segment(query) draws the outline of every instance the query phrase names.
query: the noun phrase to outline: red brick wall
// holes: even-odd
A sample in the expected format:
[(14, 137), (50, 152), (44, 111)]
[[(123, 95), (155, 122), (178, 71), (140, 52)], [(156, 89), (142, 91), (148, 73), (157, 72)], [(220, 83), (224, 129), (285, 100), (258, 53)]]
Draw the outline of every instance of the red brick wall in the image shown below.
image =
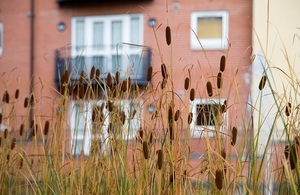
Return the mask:
[[(244, 78), (250, 70), (250, 54), (252, 23), (252, 1), (246, 0), (230, 0), (224, 1), (218, 0), (214, 1), (208, 0), (190, 0), (182, 1), (179, 10), (174, 10), (170, 0), (167, 13), (165, 0), (153, 0), (152, 2), (138, 3), (131, 5), (102, 5), (66, 6), (60, 7), (55, 0), (35, 0), (34, 55), (34, 91), (36, 98), (35, 114), (45, 119), (52, 117), (52, 113), (56, 108), (53, 98), (58, 97), (54, 83), (54, 49), (71, 44), (71, 18), (75, 16), (81, 16), (134, 13), (144, 13), (144, 44), (153, 48), (153, 62), (154, 72), (159, 71), (161, 62), (157, 46), (159, 44), (164, 61), (169, 69), (172, 63), (175, 89), (177, 93), (183, 90), (183, 82), (187, 74), (187, 69), (193, 65), (192, 74), (192, 87), (196, 88), (196, 98), (206, 97), (205, 84), (209, 79), (216, 90), (215, 78), (219, 70), (219, 63), (221, 55), (227, 56), (227, 64), (224, 77), (222, 97), (229, 100), (230, 112), (230, 125), (240, 126), (246, 116), (246, 102), (248, 101), (249, 85)], [(29, 54), (29, 21), (30, 1), (2, 0), (0, 4), (0, 19), (4, 26), (4, 47), (3, 54), (0, 58), (1, 85), (0, 92), (1, 96), (6, 88), (12, 94), (17, 86), (21, 89), (21, 98), (18, 105), (22, 107), (24, 97), (29, 94)], [(191, 12), (198, 10), (227, 10), (229, 14), (229, 41), (231, 46), (228, 51), (192, 51), (190, 47), (190, 22)], [(171, 28), (172, 34), (171, 56), (165, 41), (165, 28), (168, 23)], [(147, 25), (148, 17), (156, 18), (161, 28), (155, 29), (157, 43), (152, 29)], [(57, 30), (58, 22), (66, 22), (66, 30), (62, 32)], [(154, 85), (161, 81), (160, 73), (153, 78)], [(21, 121), (23, 119), (24, 111), (19, 113)], [(188, 100), (189, 95), (186, 91), (184, 99)], [(238, 70), (237, 76), (232, 75)], [(2, 76), (5, 71), (6, 75)]]

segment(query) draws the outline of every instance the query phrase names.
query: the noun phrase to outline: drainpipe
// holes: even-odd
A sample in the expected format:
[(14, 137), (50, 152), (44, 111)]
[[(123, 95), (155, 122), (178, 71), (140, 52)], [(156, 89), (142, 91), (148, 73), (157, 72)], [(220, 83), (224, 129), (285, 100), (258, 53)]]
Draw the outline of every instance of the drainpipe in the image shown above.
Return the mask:
[[(33, 92), (34, 78), (34, 0), (31, 0), (30, 7), (30, 90), (30, 94), (31, 96)], [(32, 108), (30, 109), (29, 118), (29, 125), (33, 119), (33, 116), (34, 112)]]

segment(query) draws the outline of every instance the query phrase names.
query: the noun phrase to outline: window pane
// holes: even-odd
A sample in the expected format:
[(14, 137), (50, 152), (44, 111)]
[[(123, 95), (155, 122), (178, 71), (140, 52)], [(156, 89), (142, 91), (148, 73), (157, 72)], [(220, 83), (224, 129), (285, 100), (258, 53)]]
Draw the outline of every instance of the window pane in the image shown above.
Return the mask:
[(76, 41), (77, 51), (80, 50), (81, 50), (84, 45), (84, 37), (85, 33), (84, 28), (84, 20), (77, 20), (76, 23)]
[(131, 38), (131, 43), (135, 44), (139, 44), (140, 43), (139, 30), (140, 30), (139, 25), (139, 18), (137, 17), (132, 17), (131, 20), (131, 33), (130, 31), (131, 35), (130, 34)]
[(196, 125), (203, 126), (214, 126), (215, 124), (215, 120), (218, 116), (219, 111), (218, 110), (218, 105), (216, 104), (198, 104), (197, 107), (197, 116)]
[(103, 49), (103, 40), (104, 36), (103, 33), (103, 22), (96, 22), (94, 23), (93, 36), (93, 43), (94, 49)]
[(197, 20), (197, 34), (198, 38), (222, 38), (222, 17), (199, 17)]
[(112, 39), (113, 49), (116, 49), (116, 44), (120, 43), (122, 40), (122, 21), (113, 21), (112, 24)]

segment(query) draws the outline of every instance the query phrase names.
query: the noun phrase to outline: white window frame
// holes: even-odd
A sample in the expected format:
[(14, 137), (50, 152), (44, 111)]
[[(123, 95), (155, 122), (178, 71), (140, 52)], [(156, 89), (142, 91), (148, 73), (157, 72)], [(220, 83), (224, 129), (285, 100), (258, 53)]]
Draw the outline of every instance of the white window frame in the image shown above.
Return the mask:
[[(75, 151), (75, 147), (76, 140), (84, 141), (83, 150), (85, 156), (89, 156), (91, 146), (91, 142), (94, 137), (92, 133), (92, 116), (94, 105), (101, 106), (103, 102), (104, 104), (103, 112), (104, 116), (104, 122), (102, 131), (103, 135), (99, 141), (102, 145), (102, 151), (105, 152), (105, 147), (109, 140), (109, 136), (108, 131), (110, 113), (106, 110), (106, 100), (101, 100), (97, 101), (93, 100), (87, 101), (76, 101), (76, 100), (71, 103), (70, 115), (71, 139), (71, 152), (77, 156), (79, 155), (81, 151)], [(122, 100), (114, 101), (114, 105), (120, 104), (123, 106), (126, 117), (126, 121), (122, 128), (123, 135), (119, 139), (127, 140), (131, 140), (135, 138), (137, 132), (141, 124), (141, 120), (143, 109), (142, 110), (143, 101), (131, 100), (132, 99), (124, 100), (126, 99)], [(85, 127), (84, 134), (79, 134), (77, 130), (78, 126), (76, 118), (78, 115), (78, 111), (73, 110), (78, 103), (80, 107), (85, 119)], [(133, 111), (128, 105), (133, 103), (136, 104), (135, 108), (137, 111), (135, 115), (135, 119), (133, 120), (138, 120), (138, 126), (130, 127), (131, 132), (128, 134), (128, 123), (130, 115)]]
[(1, 35), (0, 40), (1, 38), (0, 43), (0, 56), (2, 56), (3, 50), (3, 41), (4, 39), (3, 38), (4, 34), (3, 36), (4, 32), (3, 28), (3, 24), (4, 23), (0, 22), (0, 33)]
[[(191, 13), (191, 29), (192, 29), (190, 34), (191, 38), (190, 39), (191, 49), (194, 50), (224, 50), (228, 48), (228, 43), (229, 19), (228, 12), (226, 11), (196, 11)], [(210, 17), (222, 17), (222, 38), (200, 39), (198, 39), (197, 34), (197, 19), (203, 17), (203, 18)]]
[[(191, 108), (193, 115), (192, 122), (190, 125), (190, 136), (194, 138), (207, 137), (214, 137), (216, 133), (215, 132), (215, 126), (211, 126), (209, 125), (207, 126), (197, 125), (197, 105), (202, 104), (212, 104), (223, 105), (225, 100), (226, 99), (215, 99), (217, 98), (203, 99), (198, 98), (191, 102), (190, 103)], [(222, 116), (222, 124), (220, 130), (221, 134), (223, 131), (222, 127), (226, 127), (227, 125), (227, 118), (226, 116), (228, 111), (225, 112), (227, 113), (223, 113)]]
[[(144, 19), (143, 14), (120, 14), (118, 15), (107, 15), (89, 16), (73, 17), (71, 20), (72, 25), (71, 36), (71, 40), (74, 46), (76, 45), (76, 20), (84, 20), (84, 27), (85, 31), (84, 36), (84, 42), (86, 47), (84, 47), (83, 51), (79, 50), (79, 51), (74, 47), (72, 47), (71, 54), (72, 58), (76, 58), (78, 56), (91, 57), (99, 55), (109, 57), (107, 58), (110, 62), (113, 55), (118, 55), (122, 56), (122, 64), (120, 73), (122, 78), (127, 74), (127, 69), (130, 69), (130, 63), (129, 56), (134, 55), (141, 56), (143, 48), (127, 45), (121, 43), (131, 43), (130, 36), (131, 34), (130, 30), (131, 18), (138, 17), (139, 19), (139, 43), (132, 43), (133, 44), (142, 45), (144, 40), (143, 41), (144, 27)], [(122, 21), (122, 40), (118, 44), (119, 47), (116, 49), (110, 49), (112, 36), (111, 30), (104, 30), (104, 43), (104, 49), (96, 49), (92, 47), (93, 43), (93, 24), (96, 22), (103, 22), (104, 29), (111, 29), (111, 25), (113, 21)], [(86, 73), (89, 74), (89, 70), (92, 68), (93, 64), (86, 63)], [(112, 68), (110, 65), (103, 73), (113, 72)]]

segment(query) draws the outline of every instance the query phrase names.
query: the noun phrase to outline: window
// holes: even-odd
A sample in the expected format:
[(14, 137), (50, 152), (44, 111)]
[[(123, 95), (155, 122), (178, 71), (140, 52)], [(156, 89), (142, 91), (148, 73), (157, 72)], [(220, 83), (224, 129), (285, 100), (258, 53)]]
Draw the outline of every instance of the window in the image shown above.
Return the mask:
[(227, 48), (228, 44), (228, 13), (225, 11), (209, 11), (205, 12), (193, 12), (191, 16), (191, 48), (194, 50), (223, 50)]
[(74, 47), (72, 47), (72, 54), (73, 64), (76, 64), (75, 59), (84, 58), (84, 63), (79, 63), (80, 67), (77, 66), (78, 72), (84, 70), (88, 75), (92, 65), (99, 69), (104, 74), (109, 72), (113, 74), (117, 71), (120, 71), (120, 77), (123, 78), (129, 75), (135, 78), (143, 77), (142, 70), (138, 67), (141, 66), (142, 51), (141, 47), (123, 44), (121, 43), (130, 43), (139, 45), (143, 45), (143, 15), (139, 14), (128, 14), (124, 15), (112, 15), (98, 16), (76, 17), (72, 18), (72, 42)]
[(222, 126), (226, 125), (226, 120), (224, 120), (224, 113), (222, 113), (221, 108), (224, 103), (224, 100), (210, 99), (195, 99), (192, 103), (191, 101), (192, 107), (193, 118), (190, 128), (191, 126), (191, 136), (194, 137), (199, 137), (207, 135), (211, 137), (215, 135), (215, 132), (216, 126), (220, 126), (222, 123), (221, 127)]
[[(135, 138), (137, 132), (140, 126), (141, 108), (141, 102), (130, 100), (120, 100), (114, 103), (114, 114), (108, 112), (106, 108), (106, 101), (102, 100), (98, 101), (82, 101), (84, 102), (73, 101), (70, 114), (71, 118), (71, 135), (72, 139), (71, 143), (72, 155), (79, 156), (82, 151), (85, 156), (89, 155), (92, 146), (91, 143), (95, 141), (99, 144), (100, 148), (104, 151), (109, 138), (108, 129), (111, 120), (116, 120), (116, 114), (121, 112), (125, 114), (125, 119), (124, 124), (117, 123), (114, 121), (111, 122), (114, 129), (121, 128), (121, 134), (117, 134), (113, 133), (114, 138), (117, 139), (131, 140), (131, 139)], [(93, 125), (93, 118), (95, 117), (95, 113), (98, 113), (97, 119), (102, 118), (99, 120), (97, 125)], [(119, 125), (117, 127), (113, 125)], [(98, 115), (101, 114), (101, 117)]]
[(2, 55), (3, 51), (3, 25), (0, 21), (0, 57)]

